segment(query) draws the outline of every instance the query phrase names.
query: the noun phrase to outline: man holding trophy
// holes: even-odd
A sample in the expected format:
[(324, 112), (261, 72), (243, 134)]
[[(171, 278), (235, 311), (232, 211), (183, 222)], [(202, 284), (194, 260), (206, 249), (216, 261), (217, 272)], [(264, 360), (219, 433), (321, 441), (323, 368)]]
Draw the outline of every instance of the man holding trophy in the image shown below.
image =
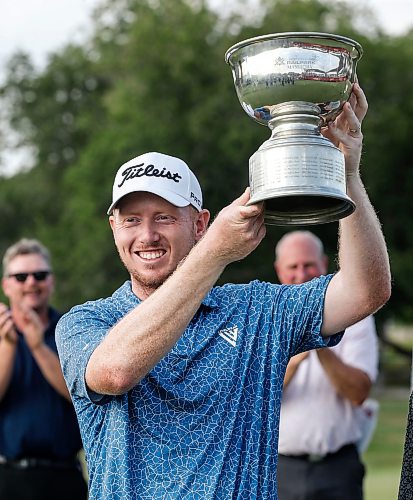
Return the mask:
[(335, 275), (324, 276), (300, 285), (283, 286), (256, 281), (243, 285), (214, 286), (226, 266), (247, 256), (258, 246), (265, 235), (263, 202), (250, 204), (249, 189), (221, 211), (208, 228), (210, 213), (202, 207), (202, 192), (195, 175), (181, 159), (158, 153), (145, 153), (123, 164), (115, 177), (112, 202), (108, 212), (116, 247), (131, 277), (110, 297), (74, 307), (58, 324), (57, 341), (64, 374), (78, 416), (90, 474), (90, 499), (201, 498), (207, 499), (242, 498), (276, 499), (278, 429), (284, 373), (290, 357), (302, 351), (335, 344), (346, 327), (375, 312), (388, 300), (390, 293), (390, 272), (386, 247), (380, 226), (360, 179), (359, 166), (362, 144), (361, 123), (367, 111), (367, 101), (359, 85), (355, 84), (348, 102), (343, 105), (342, 112), (323, 132), (344, 153), (348, 193), (356, 207), (354, 213), (340, 221), (340, 269)]

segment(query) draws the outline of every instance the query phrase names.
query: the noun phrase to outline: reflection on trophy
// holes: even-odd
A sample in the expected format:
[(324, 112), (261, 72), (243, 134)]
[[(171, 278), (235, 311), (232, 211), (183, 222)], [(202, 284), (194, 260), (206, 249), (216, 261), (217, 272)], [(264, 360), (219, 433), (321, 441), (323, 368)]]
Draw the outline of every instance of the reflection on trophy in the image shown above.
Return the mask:
[(296, 32), (265, 35), (242, 41), (231, 47), (225, 54), (225, 60), (231, 67), (238, 97), (242, 107), (251, 118), (261, 124), (267, 125), (272, 131), (271, 137), (251, 156), (249, 163), (249, 178), (251, 193), (250, 204), (265, 200), (267, 224), (286, 225), (315, 224), (335, 221), (354, 212), (355, 205), (346, 193), (344, 154), (319, 132), (321, 127), (338, 116), (344, 103), (348, 100), (356, 75), (356, 65), (362, 54), (362, 47), (357, 42), (345, 37), (330, 34), (307, 32)]

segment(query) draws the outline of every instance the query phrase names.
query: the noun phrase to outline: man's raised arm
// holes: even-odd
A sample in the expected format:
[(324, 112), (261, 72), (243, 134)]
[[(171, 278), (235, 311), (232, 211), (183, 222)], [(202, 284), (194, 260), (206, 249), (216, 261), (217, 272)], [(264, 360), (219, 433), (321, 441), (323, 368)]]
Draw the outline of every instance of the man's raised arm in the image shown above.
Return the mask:
[(342, 113), (335, 122), (330, 124), (326, 134), (344, 153), (346, 162), (347, 192), (357, 206), (354, 213), (340, 221), (339, 242), (339, 271), (330, 282), (326, 294), (322, 331), (326, 336), (341, 330), (375, 312), (388, 301), (391, 291), (391, 278), (388, 254), (380, 224), (360, 178), (359, 167), (362, 145), (361, 123), (367, 111), (367, 102), (364, 94), (359, 85), (355, 83), (350, 101), (345, 105)]
[(86, 372), (86, 381), (89, 388), (98, 393), (115, 395), (125, 393), (133, 387), (171, 350), (182, 334), (196, 312), (203, 299), (216, 282), (227, 264), (244, 258), (258, 246), (265, 234), (265, 230), (262, 205), (245, 206), (249, 199), (249, 193), (246, 192), (229, 206), (223, 209), (201, 239), (174, 272), (158, 289), (115, 325), (93, 353), (88, 364)]

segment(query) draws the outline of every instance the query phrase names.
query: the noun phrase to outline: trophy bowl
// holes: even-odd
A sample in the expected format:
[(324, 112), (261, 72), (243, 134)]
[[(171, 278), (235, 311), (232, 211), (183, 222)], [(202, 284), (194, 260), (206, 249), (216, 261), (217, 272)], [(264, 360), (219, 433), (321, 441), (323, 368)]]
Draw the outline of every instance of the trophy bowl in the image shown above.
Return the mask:
[(249, 204), (265, 201), (266, 224), (285, 225), (317, 224), (335, 221), (352, 213), (356, 206), (346, 193), (346, 182), (344, 156), (336, 146), (321, 134), (321, 127), (337, 117), (351, 93), (352, 85), (356, 79), (356, 65), (362, 54), (362, 45), (349, 38), (333, 34), (310, 32), (288, 32), (260, 36), (242, 41), (229, 48), (225, 55), (226, 62), (230, 65), (238, 98), (243, 109), (253, 120), (270, 128), (271, 135), (249, 159), (249, 178), (251, 197)]

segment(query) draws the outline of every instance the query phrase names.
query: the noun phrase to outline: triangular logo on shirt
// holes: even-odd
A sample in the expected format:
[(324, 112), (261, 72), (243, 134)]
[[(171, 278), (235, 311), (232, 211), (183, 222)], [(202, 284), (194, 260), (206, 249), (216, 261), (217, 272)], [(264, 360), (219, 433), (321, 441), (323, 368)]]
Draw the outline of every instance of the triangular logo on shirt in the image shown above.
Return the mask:
[(228, 342), (234, 347), (236, 347), (236, 344), (238, 336), (238, 328), (239, 327), (236, 326), (224, 329), (223, 329), (218, 332), (219, 335)]

